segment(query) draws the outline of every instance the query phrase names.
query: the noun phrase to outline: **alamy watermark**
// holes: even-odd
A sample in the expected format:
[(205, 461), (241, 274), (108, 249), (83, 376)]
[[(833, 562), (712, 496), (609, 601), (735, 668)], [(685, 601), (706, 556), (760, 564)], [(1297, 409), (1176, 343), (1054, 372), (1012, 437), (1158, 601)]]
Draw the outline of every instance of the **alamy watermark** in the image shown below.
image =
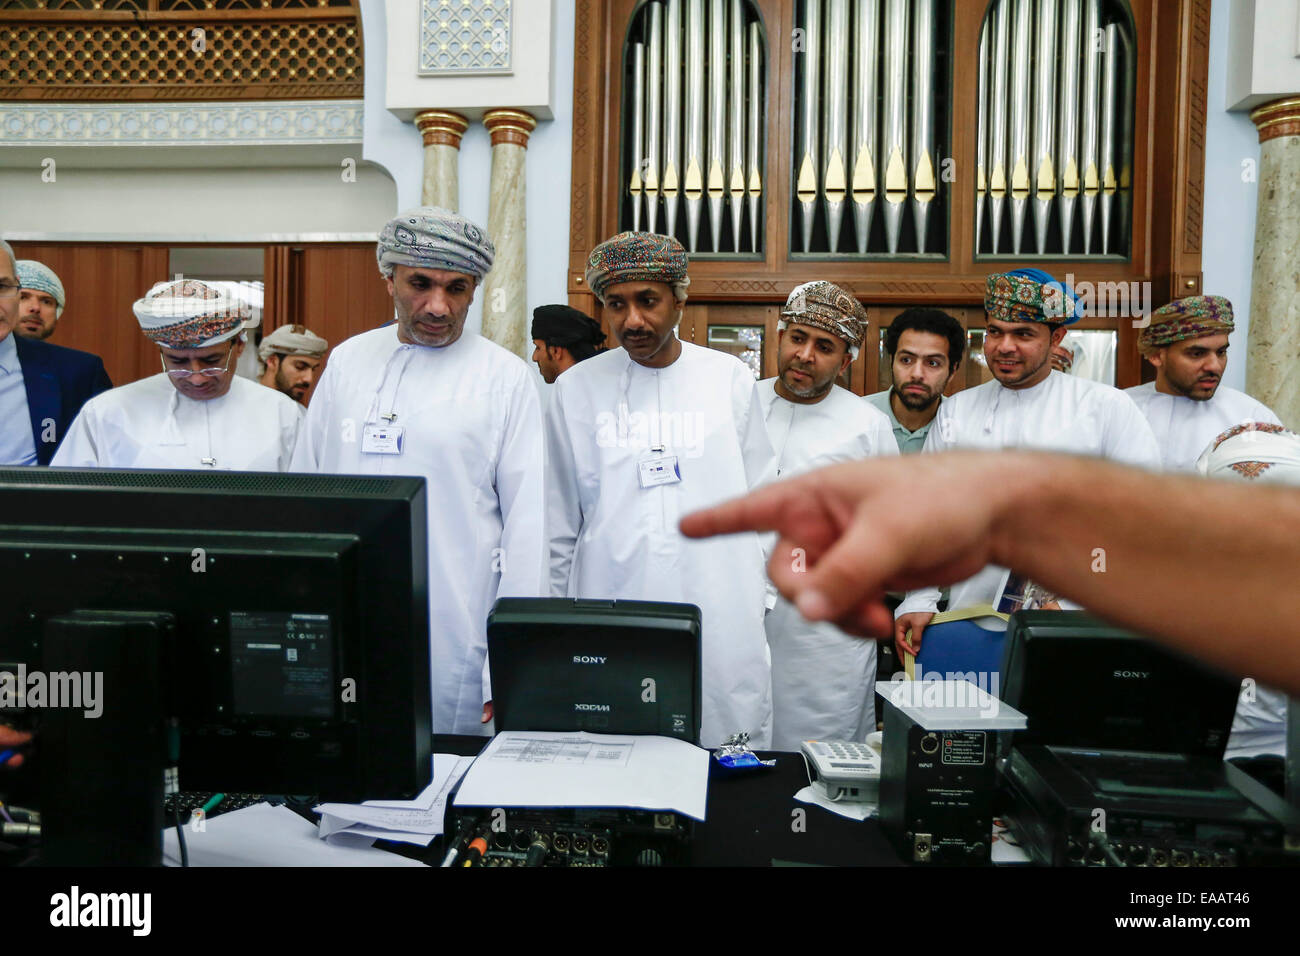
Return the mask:
[(23, 709), (83, 709), (85, 718), (97, 720), (103, 713), (103, 672), (55, 672), (29, 671), (24, 663), (14, 669), (0, 672), (0, 710)]
[(928, 672), (920, 671), (912, 681), (902, 671), (892, 675), (887, 699), (896, 706), (928, 708), (937, 707), (976, 709), (981, 717), (993, 717), (999, 712), (1000, 675), (996, 672)]

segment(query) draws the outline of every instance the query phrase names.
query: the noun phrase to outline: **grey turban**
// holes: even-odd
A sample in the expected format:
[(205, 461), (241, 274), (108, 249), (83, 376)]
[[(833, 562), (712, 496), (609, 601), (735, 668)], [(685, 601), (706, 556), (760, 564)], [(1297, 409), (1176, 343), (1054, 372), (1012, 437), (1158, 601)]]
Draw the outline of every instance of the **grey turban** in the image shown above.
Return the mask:
[(396, 265), (464, 273), (480, 279), (492, 268), (495, 252), (493, 244), (483, 229), (456, 213), (438, 207), (418, 207), (401, 213), (384, 226), (379, 236), (376, 252), (380, 273), (390, 279)]
[(258, 348), (258, 356), (264, 364), (271, 354), (319, 357), (324, 355), (329, 346), (325, 339), (313, 333), (304, 326), (291, 324), (279, 327), (263, 338)]

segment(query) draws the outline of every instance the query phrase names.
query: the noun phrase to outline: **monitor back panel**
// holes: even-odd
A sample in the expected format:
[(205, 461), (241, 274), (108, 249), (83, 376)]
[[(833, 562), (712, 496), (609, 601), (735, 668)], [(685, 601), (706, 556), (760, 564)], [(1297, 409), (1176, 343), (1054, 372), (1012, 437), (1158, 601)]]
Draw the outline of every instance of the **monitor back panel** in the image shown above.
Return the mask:
[(497, 730), (585, 731), (614, 734), (655, 734), (699, 743), (701, 703), (700, 610), (692, 605), (652, 602), (506, 598), (498, 601), (488, 619), (488, 644)]
[(1222, 759), (1238, 695), (1240, 678), (1208, 669), (1190, 658), (1078, 611), (1028, 611), (1012, 615), (1004, 661), (1004, 700), (1028, 716), (1028, 729), (1013, 735), (1015, 743), (1125, 751)]

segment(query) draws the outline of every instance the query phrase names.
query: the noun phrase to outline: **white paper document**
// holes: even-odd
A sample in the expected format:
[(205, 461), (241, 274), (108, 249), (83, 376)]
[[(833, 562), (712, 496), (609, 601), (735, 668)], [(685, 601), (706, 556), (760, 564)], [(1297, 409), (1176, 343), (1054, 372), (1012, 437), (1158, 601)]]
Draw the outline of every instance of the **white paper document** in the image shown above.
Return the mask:
[(521, 807), (614, 807), (677, 812), (701, 821), (705, 819), (709, 765), (709, 752), (683, 741), (660, 736), (620, 736), (570, 732), (517, 731), (498, 734), (468, 771), (455, 800), (457, 806)]
[[(205, 820), (202, 831), (190, 824), (184, 825), (190, 867), (237, 866), (378, 866), (401, 867), (426, 865), (417, 861), (368, 846), (326, 844), (319, 839), (316, 826), (288, 808), (261, 803)], [(177, 836), (173, 828), (164, 831), (163, 865), (180, 866)]]
[(433, 778), (431, 784), (413, 801), (368, 801), (360, 805), (333, 803), (320, 804), (312, 809), (322, 815), (319, 828), (320, 839), (341, 845), (355, 845), (381, 839), (427, 846), (434, 837), (442, 834), (447, 797), (475, 758), (436, 753), (433, 758)]
[(809, 785), (796, 792), (794, 798), (799, 801), (821, 807), (831, 812), (847, 818), (860, 821), (876, 816), (878, 812), (877, 804), (852, 801), (832, 801), (819, 787)]

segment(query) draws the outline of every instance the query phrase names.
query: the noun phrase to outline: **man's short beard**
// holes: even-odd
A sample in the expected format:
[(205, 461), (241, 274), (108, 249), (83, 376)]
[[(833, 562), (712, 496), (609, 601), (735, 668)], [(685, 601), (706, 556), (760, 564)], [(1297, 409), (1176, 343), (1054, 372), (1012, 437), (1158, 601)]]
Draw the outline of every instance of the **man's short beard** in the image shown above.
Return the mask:
[(938, 402), (941, 397), (941, 393), (936, 393), (919, 405), (914, 404), (915, 399), (909, 400), (909, 396), (901, 390), (895, 384), (892, 388), (893, 394), (897, 396), (904, 407), (912, 411), (925, 411), (932, 407)]
[[(819, 398), (827, 394), (835, 386), (835, 377), (831, 378), (822, 385), (811, 385), (807, 388), (802, 390), (791, 386), (784, 374), (792, 369), (789, 365), (785, 370), (781, 372), (780, 376), (782, 383), (789, 393), (801, 399)], [(803, 372), (811, 376), (808, 372)]]
[(299, 396), (299, 393), (295, 392), (293, 385), (287, 382), (283, 372), (283, 358), (276, 372), (275, 381), (277, 389), (287, 396), (296, 400)]
[(1190, 387), (1185, 386), (1180, 382), (1176, 381), (1166, 373), (1166, 383), (1179, 395), (1194, 401), (1209, 401), (1217, 393), (1217, 389), (1222, 383), (1222, 377), (1217, 379), (1213, 390), (1207, 395), (1200, 395), (1194, 394), (1197, 388), (1198, 379), (1194, 379)]

